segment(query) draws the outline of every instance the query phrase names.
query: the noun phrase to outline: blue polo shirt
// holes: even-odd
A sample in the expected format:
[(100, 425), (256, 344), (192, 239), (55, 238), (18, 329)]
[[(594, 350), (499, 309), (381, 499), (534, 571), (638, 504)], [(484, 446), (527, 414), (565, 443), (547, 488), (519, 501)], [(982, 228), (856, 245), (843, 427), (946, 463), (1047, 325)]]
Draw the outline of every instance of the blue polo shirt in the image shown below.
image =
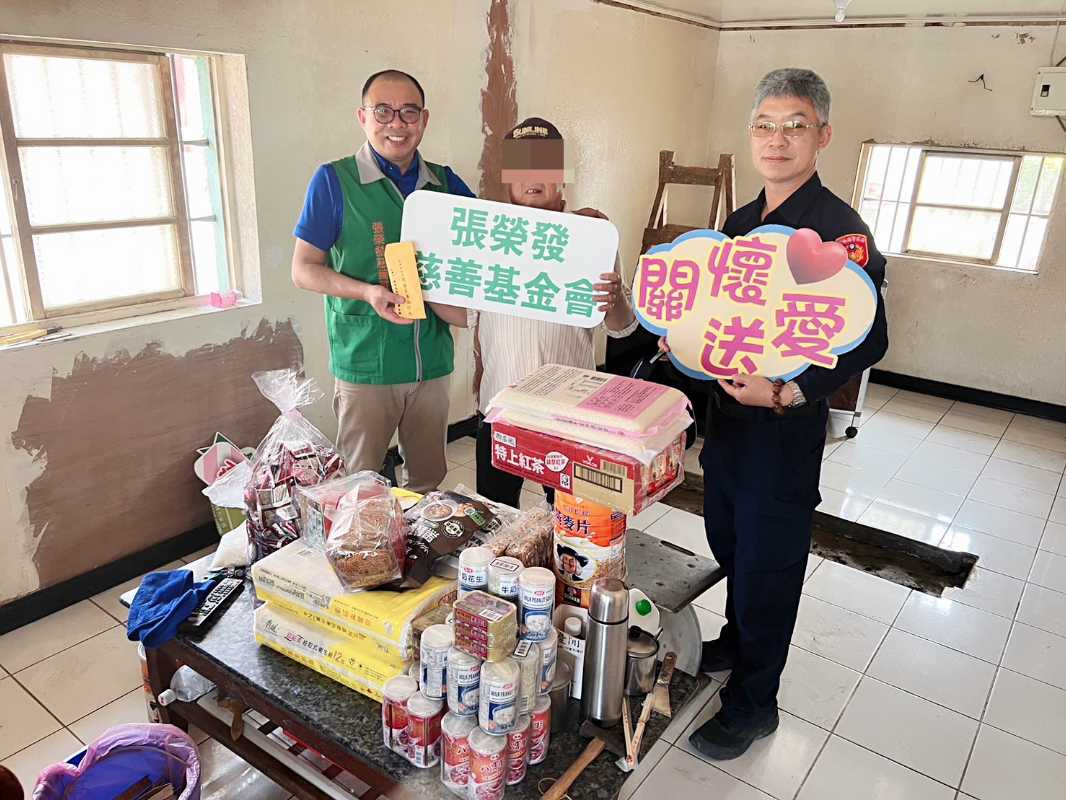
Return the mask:
[[(324, 164), (317, 169), (310, 182), (301, 214), (294, 231), (295, 236), (324, 251), (329, 251), (339, 237), (343, 218), (343, 198), (340, 183), (332, 164)], [(418, 153), (406, 172), (401, 172), (399, 168), (381, 156), (370, 146), (371, 152), (379, 168), (394, 184), (404, 198), (415, 191), (421, 166), (421, 157)], [(452, 171), (450, 167), (444, 166), (448, 193), (468, 197), (476, 197), (463, 180)]]

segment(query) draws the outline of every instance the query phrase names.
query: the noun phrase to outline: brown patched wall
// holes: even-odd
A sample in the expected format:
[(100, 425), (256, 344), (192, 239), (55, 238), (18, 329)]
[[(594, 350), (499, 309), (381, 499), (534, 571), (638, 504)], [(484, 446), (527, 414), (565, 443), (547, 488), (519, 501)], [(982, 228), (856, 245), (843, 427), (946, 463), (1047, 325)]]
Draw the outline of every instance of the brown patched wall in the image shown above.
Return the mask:
[(50, 397), (29, 396), (10, 440), (16, 449), (29, 452), (46, 467), (26, 488), (26, 509), (36, 545), (34, 560), (42, 589), (202, 525), (210, 519), (209, 507), (192, 469), (196, 448), (209, 443), (217, 429), (241, 445), (256, 446), (278, 413), (259, 393), (249, 376), (254, 371), (299, 365), (304, 355), (291, 321), (272, 324), (263, 319), (256, 330), (221, 343), (204, 345), (178, 356), (165, 352), (157, 341), (134, 353), (123, 351), (100, 358), (78, 355), (69, 374), (52, 376)]

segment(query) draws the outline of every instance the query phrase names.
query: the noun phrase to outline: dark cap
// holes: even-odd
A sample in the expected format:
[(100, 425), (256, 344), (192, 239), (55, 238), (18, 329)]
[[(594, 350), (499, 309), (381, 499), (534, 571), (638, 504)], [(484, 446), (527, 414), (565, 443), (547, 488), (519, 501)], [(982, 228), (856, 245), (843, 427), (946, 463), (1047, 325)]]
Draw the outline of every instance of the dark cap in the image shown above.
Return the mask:
[(555, 125), (540, 117), (530, 117), (519, 123), (507, 133), (504, 138), (508, 140), (531, 139), (556, 140), (562, 141), (563, 137)]

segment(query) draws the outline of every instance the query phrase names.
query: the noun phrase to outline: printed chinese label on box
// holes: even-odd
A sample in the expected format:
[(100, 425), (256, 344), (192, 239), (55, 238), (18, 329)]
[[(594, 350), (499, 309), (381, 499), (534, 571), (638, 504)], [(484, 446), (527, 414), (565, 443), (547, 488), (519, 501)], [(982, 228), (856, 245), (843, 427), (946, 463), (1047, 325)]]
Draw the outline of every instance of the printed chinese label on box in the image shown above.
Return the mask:
[(519, 427), (503, 421), (493, 422), (492, 465), (501, 470), (629, 514), (636, 514), (660, 499), (684, 480), (684, 432), (646, 466), (636, 458)]
[(416, 191), (404, 202), (401, 241), (415, 243), (418, 269), (424, 300), (434, 302), (584, 327), (593, 327), (601, 323), (604, 316), (592, 298), (601, 273), (613, 272), (618, 245), (618, 230), (606, 220), (435, 192)]

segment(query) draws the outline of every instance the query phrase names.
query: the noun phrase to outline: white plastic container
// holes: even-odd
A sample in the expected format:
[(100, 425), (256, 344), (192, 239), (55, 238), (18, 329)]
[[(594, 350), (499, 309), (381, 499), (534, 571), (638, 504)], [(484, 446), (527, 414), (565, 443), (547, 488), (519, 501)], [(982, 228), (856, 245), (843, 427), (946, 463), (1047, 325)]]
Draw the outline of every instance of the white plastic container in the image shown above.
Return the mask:
[(192, 702), (211, 691), (215, 687), (214, 683), (187, 666), (182, 666), (173, 675), (169, 688), (160, 693), (157, 701), (164, 706), (168, 705), (176, 700), (184, 702)]
[(554, 678), (558, 653), (559, 636), (557, 630), (553, 627), (546, 638), (540, 642), (541, 652), (541, 661), (540, 680), (538, 690), (538, 694), (548, 694)]
[(490, 549), (483, 547), (470, 547), (460, 553), (459, 557), (458, 586), (458, 595), (460, 599), (473, 590), (488, 591), (489, 575), (489, 566), (495, 556)]
[(481, 669), (479, 693), (479, 725), (486, 732), (492, 734), (505, 734), (513, 729), (518, 715), (516, 705), (519, 678), (520, 674), (517, 662), (509, 657), (497, 662), (485, 662)]
[(515, 649), (514, 658), (519, 667), (520, 673), (518, 693), (516, 702), (518, 714), (531, 714), (539, 691), (542, 660), (540, 644), (527, 640), (521, 640)]
[(553, 629), (552, 617), (554, 609), (556, 577), (550, 570), (540, 567), (532, 567), (522, 570), (519, 579), (519, 624), (521, 637), (534, 641), (543, 641)]
[(419, 682), (421, 691), (426, 697), (437, 700), (445, 700), (447, 693), (447, 665), (449, 652), (453, 645), (454, 639), (452, 627), (441, 624), (429, 626), (423, 633), (420, 642), (420, 673)]
[(581, 700), (582, 677), (584, 668), (585, 643), (582, 623), (579, 617), (571, 616), (566, 619), (563, 624), (564, 628), (560, 640), (559, 659), (563, 660), (569, 664), (572, 676), (570, 691), (570, 696), (575, 699)]
[(476, 716), (479, 708), (478, 696), (479, 692), (481, 660), (453, 646), (449, 649), (447, 663), (447, 701), (449, 712), (459, 716)]
[(492, 594), (517, 604), (519, 596), (519, 577), (524, 565), (518, 559), (506, 556), (502, 556), (493, 560), (489, 566), (489, 578), (488, 591)]

